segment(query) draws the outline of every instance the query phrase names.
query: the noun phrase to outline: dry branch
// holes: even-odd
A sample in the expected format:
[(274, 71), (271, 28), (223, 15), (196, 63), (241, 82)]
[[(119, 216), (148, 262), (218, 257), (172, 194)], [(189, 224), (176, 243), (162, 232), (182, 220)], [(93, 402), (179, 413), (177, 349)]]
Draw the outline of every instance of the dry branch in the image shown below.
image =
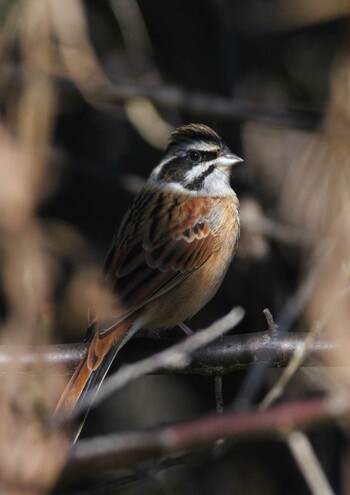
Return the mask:
[[(165, 374), (186, 374), (214, 376), (222, 375), (232, 372), (249, 368), (256, 360), (258, 355), (268, 353), (271, 367), (285, 367), (288, 363), (296, 349), (301, 343), (305, 342), (308, 334), (302, 333), (296, 333), (272, 338), (270, 332), (250, 333), (252, 334), (226, 336), (217, 341), (197, 350), (192, 353), (192, 362), (188, 365), (180, 366), (176, 369), (160, 368), (156, 373)], [(46, 365), (46, 372), (55, 372), (55, 365), (60, 364), (66, 366), (71, 371), (76, 367), (86, 348), (85, 343), (45, 346), (37, 346), (20, 354), (21, 364), (30, 368), (39, 361)], [(137, 361), (151, 355), (162, 351), (178, 341), (167, 338), (135, 337), (118, 355), (118, 359), (114, 366)], [(344, 349), (344, 343), (324, 340), (306, 343), (307, 353), (310, 358), (322, 358), (336, 354), (339, 349)], [(19, 349), (9, 346), (0, 346), (0, 373), (6, 373), (13, 358), (13, 351)], [(348, 362), (338, 362), (339, 366), (348, 366)]]
[[(308, 110), (285, 110), (271, 109), (255, 105), (248, 101), (229, 98), (219, 95), (205, 93), (197, 91), (190, 91), (180, 86), (165, 84), (149, 85), (131, 82), (127, 84), (118, 81), (108, 82), (97, 82), (89, 87), (89, 93), (84, 94), (93, 105), (120, 105), (137, 98), (143, 98), (162, 108), (172, 109), (189, 112), (199, 118), (209, 118), (233, 121), (241, 123), (248, 121), (307, 130), (318, 128), (322, 121), (322, 114)], [(16, 80), (21, 80), (25, 78), (42, 77), (39, 71), (32, 73), (16, 67), (7, 66), (1, 69), (1, 87), (12, 84)], [(62, 92), (70, 93), (72, 89), (72, 83), (70, 79), (61, 75), (52, 74), (55, 82)]]
[(290, 111), (275, 110), (259, 107), (246, 101), (198, 92), (192, 92), (178, 86), (164, 85), (144, 85), (136, 83), (123, 84), (117, 82), (107, 85), (95, 86), (90, 98), (99, 103), (110, 104), (120, 104), (132, 98), (141, 97), (149, 100), (156, 105), (171, 109), (184, 110), (200, 117), (207, 117), (225, 119), (240, 122), (250, 121), (261, 122), (267, 124), (289, 126), (304, 129), (313, 129), (319, 125), (321, 120), (320, 115), (309, 111), (289, 110)]
[(234, 412), (212, 415), (139, 433), (131, 433), (117, 434), (85, 440), (80, 440), (73, 449), (67, 470), (99, 468), (114, 465), (122, 466), (134, 464), (148, 458), (173, 454), (196, 448), (207, 446), (222, 438), (237, 441), (269, 437), (282, 438), (287, 434), (295, 429), (302, 429), (312, 427), (326, 423), (350, 413), (350, 394), (341, 396), (310, 399), (276, 406), (265, 411), (256, 411)]
[[(84, 398), (85, 402), (79, 403), (68, 417), (63, 419), (70, 419), (77, 416), (82, 412), (96, 406), (108, 397), (124, 387), (129, 383), (147, 374), (153, 373), (163, 368), (170, 370), (176, 370), (192, 363), (192, 353), (217, 339), (227, 333), (240, 323), (244, 315), (244, 310), (240, 307), (236, 307), (223, 317), (213, 323), (208, 327), (190, 336), (176, 344), (160, 352), (153, 356), (147, 357), (135, 363), (123, 366), (122, 368), (109, 376), (104, 382), (96, 398), (96, 392), (93, 388)], [(92, 406), (88, 405), (93, 401)]]

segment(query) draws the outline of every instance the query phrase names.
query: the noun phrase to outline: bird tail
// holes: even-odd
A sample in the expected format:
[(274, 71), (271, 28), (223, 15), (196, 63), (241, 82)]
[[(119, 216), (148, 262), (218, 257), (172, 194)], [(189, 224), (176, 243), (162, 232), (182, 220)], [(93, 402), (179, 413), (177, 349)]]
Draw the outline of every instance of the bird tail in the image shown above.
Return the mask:
[(120, 323), (117, 327), (106, 334), (102, 335), (96, 332), (79, 364), (66, 387), (56, 407), (55, 415), (63, 417), (71, 412), (77, 405), (84, 404), (84, 410), (74, 430), (74, 442), (76, 441), (84, 424), (92, 403), (116, 355), (120, 349), (132, 336), (140, 327), (137, 323), (137, 316), (131, 316)]

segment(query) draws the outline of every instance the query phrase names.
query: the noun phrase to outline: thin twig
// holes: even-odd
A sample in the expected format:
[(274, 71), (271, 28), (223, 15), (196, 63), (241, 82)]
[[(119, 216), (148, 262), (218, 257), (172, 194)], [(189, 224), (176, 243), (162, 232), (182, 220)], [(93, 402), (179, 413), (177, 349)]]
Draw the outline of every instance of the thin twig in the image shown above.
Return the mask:
[[(285, 388), (302, 364), (308, 355), (308, 351), (312, 345), (320, 335), (329, 319), (336, 303), (343, 298), (350, 292), (348, 287), (340, 293), (342, 294), (336, 293), (332, 294), (324, 311), (322, 319), (315, 324), (307, 335), (304, 341), (299, 343), (296, 347), (293, 355), (290, 361), (278, 380), (270, 390), (260, 404), (259, 408), (264, 409), (268, 407), (281, 396)], [(272, 318), (271, 313), (270, 316)]]
[(220, 376), (214, 378), (215, 396), (216, 405), (216, 409), (218, 413), (222, 413), (224, 408), (223, 396), (222, 383), (222, 377)]
[(266, 319), (268, 325), (268, 329), (272, 336), (273, 335), (275, 337), (277, 336), (278, 326), (275, 322), (272, 314), (268, 308), (263, 309), (263, 313)]
[(332, 489), (316, 456), (309, 440), (305, 434), (299, 431), (295, 431), (288, 434), (287, 438), (287, 442), (292, 454), (310, 489), (313, 495), (336, 495)]
[[(330, 485), (308, 437), (302, 431), (295, 431), (290, 433), (286, 437), (286, 441), (291, 452), (313, 495), (335, 495)], [(336, 302), (348, 293), (348, 288), (340, 294), (338, 293), (333, 294), (328, 303), (323, 315), (322, 320), (316, 323), (304, 341), (297, 346), (290, 362), (277, 381), (259, 405), (259, 410), (265, 410), (276, 400), (281, 396), (289, 382), (303, 363), (307, 356), (308, 345), (315, 341), (320, 334), (328, 320)], [(274, 328), (274, 322), (271, 314), (268, 314), (269, 327)]]
[(62, 490), (60, 487), (56, 487), (55, 494), (70, 495), (100, 495), (108, 493), (114, 493), (116, 490), (126, 486), (130, 487), (131, 484), (143, 482), (148, 472), (151, 472), (155, 475), (159, 474), (163, 471), (176, 467), (185, 466), (187, 468), (191, 465), (197, 465), (206, 462), (212, 458), (212, 449), (202, 449), (201, 451), (193, 452), (182, 455), (168, 457), (164, 460), (150, 464), (152, 465), (146, 464), (143, 468), (139, 466), (132, 474), (124, 476), (118, 476), (119, 473), (116, 473), (116, 478), (104, 477), (102, 483), (99, 481), (89, 480), (89, 485), (85, 488), (80, 488), (78, 492), (74, 487), (69, 491), (65, 486)]
[[(236, 326), (243, 319), (244, 311), (242, 308), (236, 307), (224, 317), (214, 323), (204, 330), (200, 331), (168, 349), (154, 356), (149, 357), (130, 365), (126, 365), (106, 379), (101, 389), (93, 402), (92, 407), (95, 407), (108, 397), (138, 378), (145, 375), (156, 371), (165, 367), (172, 369), (177, 369), (189, 364), (191, 361), (191, 353), (215, 340)], [(95, 395), (95, 391), (93, 389), (90, 394), (87, 394), (86, 399), (81, 405), (76, 407), (73, 412), (74, 417), (80, 414)]]
[[(257, 362), (248, 372), (244, 380), (232, 405), (235, 410), (243, 410), (248, 408), (255, 399), (259, 390), (263, 383), (266, 372), (270, 365), (274, 353), (270, 350), (262, 350), (258, 356)], [(315, 269), (307, 278), (304, 282), (298, 289), (296, 293), (287, 303), (277, 319), (278, 331), (279, 338), (287, 334), (298, 317), (301, 313), (309, 299), (318, 278), (319, 272)]]
[(259, 406), (260, 409), (264, 409), (268, 407), (282, 395), (287, 385), (301, 366), (308, 354), (310, 347), (319, 335), (321, 330), (321, 325), (315, 325), (314, 330), (308, 334), (303, 342), (299, 342), (296, 347), (293, 355), (287, 366), (283, 371), (278, 380), (269, 391), (261, 402)]

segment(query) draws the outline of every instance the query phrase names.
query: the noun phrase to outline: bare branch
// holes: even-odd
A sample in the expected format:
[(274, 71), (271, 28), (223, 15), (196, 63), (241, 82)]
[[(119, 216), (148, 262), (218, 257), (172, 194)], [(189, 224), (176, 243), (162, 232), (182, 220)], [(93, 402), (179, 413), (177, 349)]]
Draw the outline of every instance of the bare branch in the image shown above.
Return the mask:
[(321, 119), (319, 115), (311, 112), (273, 110), (259, 107), (246, 101), (217, 96), (204, 93), (188, 91), (181, 87), (166, 85), (145, 85), (134, 83), (123, 84), (116, 82), (106, 86), (102, 85), (95, 87), (91, 97), (96, 103), (113, 104), (119, 104), (135, 97), (143, 97), (162, 107), (187, 111), (199, 116), (232, 120), (239, 122), (252, 121), (308, 129), (313, 129), (319, 125)]
[[(188, 112), (199, 118), (203, 117), (240, 122), (259, 122), (270, 125), (278, 125), (308, 130), (312, 130), (318, 127), (322, 120), (322, 115), (311, 111), (295, 110), (281, 110), (259, 107), (254, 104), (244, 100), (233, 99), (221, 96), (194, 91), (189, 91), (179, 86), (163, 84), (148, 84), (128, 82), (128, 84), (116, 81), (111, 82), (96, 77), (94, 81), (90, 81), (88, 92), (83, 94), (93, 105), (116, 105), (123, 104), (131, 99), (138, 98), (145, 98), (157, 106), (164, 108), (174, 109)], [(1, 69), (2, 85), (13, 84), (14, 78), (33, 77), (43, 77), (39, 70), (33, 73), (11, 66), (7, 66)], [(55, 81), (63, 91), (71, 91), (71, 80), (60, 75), (53, 74)], [(274, 226), (263, 226), (275, 231)], [(288, 239), (292, 239), (287, 233)]]
[(211, 415), (197, 419), (138, 433), (117, 434), (78, 441), (72, 452), (68, 470), (74, 470), (82, 468), (98, 468), (114, 465), (120, 466), (133, 464), (147, 458), (167, 455), (209, 445), (222, 438), (235, 441), (271, 437), (282, 438), (292, 430), (317, 426), (348, 414), (350, 410), (350, 394), (345, 394), (341, 396), (311, 399), (276, 406), (265, 411), (255, 411), (233, 412)]
[[(183, 374), (213, 376), (224, 375), (235, 371), (247, 369), (256, 362), (258, 355), (265, 350), (269, 353), (269, 367), (286, 367), (296, 349), (300, 344), (305, 342), (307, 355), (313, 359), (317, 358), (321, 359), (337, 353), (339, 349), (350, 345), (342, 342), (331, 341), (323, 339), (318, 341), (308, 342), (307, 333), (294, 333), (271, 339), (270, 332), (260, 332), (242, 335), (230, 335), (193, 352), (191, 363), (174, 369), (163, 367), (157, 370), (157, 374)], [(83, 343), (46, 346), (37, 346), (31, 349), (26, 348), (16, 358), (22, 366), (30, 368), (39, 361), (45, 365), (46, 373), (55, 373), (57, 363), (66, 366), (69, 373), (75, 368), (85, 352), (87, 346)], [(135, 337), (118, 355), (118, 363), (115, 363), (114, 368), (123, 364), (137, 361), (151, 355), (162, 351), (178, 341), (174, 339), (165, 338)], [(0, 345), (0, 373), (6, 373), (14, 357), (14, 351), (18, 352), (20, 346), (13, 347)], [(339, 366), (348, 366), (348, 361), (338, 361)], [(309, 362), (307, 366), (313, 366), (314, 362)]]
[(190, 364), (192, 360), (191, 354), (198, 349), (215, 340), (235, 327), (242, 319), (244, 315), (244, 311), (241, 307), (236, 307), (225, 316), (215, 322), (207, 328), (198, 332), (163, 351), (153, 356), (144, 359), (133, 364), (123, 366), (122, 368), (105, 380), (100, 391), (95, 399), (95, 390), (91, 390), (91, 393), (86, 395), (84, 403), (76, 407), (72, 413), (75, 417), (81, 413), (93, 400), (92, 407), (96, 407), (100, 403), (108, 397), (129, 383), (144, 375), (157, 371), (162, 368), (177, 369)]
[[(270, 367), (273, 356), (273, 350), (264, 350), (262, 349), (257, 356), (256, 362), (246, 375), (235, 399), (232, 405), (234, 409), (239, 410), (248, 409), (250, 405), (255, 399), (260, 388), (263, 383), (267, 369)], [(298, 318), (309, 300), (318, 278), (319, 270), (314, 270), (308, 275), (304, 281), (298, 288), (296, 292), (287, 302), (277, 318), (278, 334), (280, 338), (288, 334), (293, 324)]]

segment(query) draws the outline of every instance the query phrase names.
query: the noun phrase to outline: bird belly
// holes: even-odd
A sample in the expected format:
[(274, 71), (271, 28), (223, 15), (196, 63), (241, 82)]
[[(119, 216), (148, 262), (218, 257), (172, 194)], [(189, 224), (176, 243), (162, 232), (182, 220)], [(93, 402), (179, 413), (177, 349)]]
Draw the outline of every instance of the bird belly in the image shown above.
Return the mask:
[(147, 328), (170, 328), (194, 315), (211, 300), (218, 290), (221, 284), (234, 255), (239, 233), (239, 225), (234, 223), (220, 243), (222, 248), (215, 252), (200, 268), (196, 270), (185, 280), (171, 290), (150, 303), (145, 308), (146, 320), (148, 321)]

